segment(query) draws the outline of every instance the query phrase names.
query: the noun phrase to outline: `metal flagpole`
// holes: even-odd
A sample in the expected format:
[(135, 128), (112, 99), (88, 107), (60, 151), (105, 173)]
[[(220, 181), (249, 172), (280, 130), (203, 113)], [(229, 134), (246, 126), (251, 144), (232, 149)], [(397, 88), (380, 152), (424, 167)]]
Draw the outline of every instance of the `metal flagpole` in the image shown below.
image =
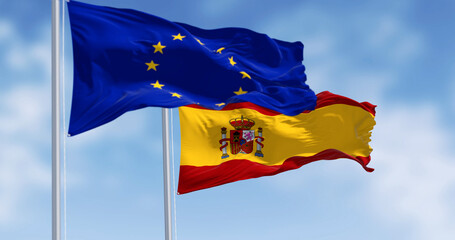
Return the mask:
[(171, 198), (171, 189), (170, 166), (170, 157), (169, 134), (169, 112), (170, 110), (166, 108), (162, 108), (162, 117), (163, 149), (163, 168), (164, 190), (164, 204), (165, 226), (165, 240), (172, 240), (172, 231)]
[(61, 139), (60, 129), (60, 57), (60, 0), (52, 0), (52, 240), (61, 240), (61, 233), (60, 196), (60, 137)]

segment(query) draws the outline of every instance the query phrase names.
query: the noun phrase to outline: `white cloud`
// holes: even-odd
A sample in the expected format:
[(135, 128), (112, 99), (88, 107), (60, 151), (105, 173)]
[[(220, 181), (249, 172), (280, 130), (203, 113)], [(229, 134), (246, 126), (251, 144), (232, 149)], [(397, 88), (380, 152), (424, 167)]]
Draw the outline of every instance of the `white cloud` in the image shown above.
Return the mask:
[[(48, 135), (50, 128), (48, 121), (50, 118), (50, 91), (44, 87), (39, 85), (30, 86), (30, 85), (16, 87), (0, 96), (1, 102), (1, 108), (2, 114), (0, 117), (0, 132), (3, 135), (8, 135), (14, 139), (23, 138), (31, 139), (38, 141), (44, 136)], [(49, 126), (47, 128), (43, 126)]]
[[(150, 135), (145, 131), (152, 131), (155, 129), (161, 129), (161, 110), (157, 108), (146, 108), (136, 111), (128, 112), (111, 122), (68, 139), (68, 142), (77, 148), (81, 148), (89, 146), (93, 144), (112, 139), (121, 139), (126, 142), (129, 140), (135, 141), (142, 136)], [(162, 151), (155, 146), (150, 146), (152, 149)], [(125, 131), (119, 131), (118, 129), (121, 129)], [(138, 141), (137, 144), (142, 145)]]
[[(416, 240), (435, 239), (447, 240), (452, 239), (455, 234), (455, 210), (453, 206), (455, 199), (455, 164), (453, 160), (453, 151), (450, 132), (446, 131), (442, 121), (443, 115), (435, 106), (429, 104), (419, 105), (408, 105), (396, 104), (395, 106), (383, 104), (379, 107), (376, 118), (377, 124), (373, 132), (371, 145), (373, 149), (371, 162), (369, 166), (375, 168), (375, 172), (365, 175), (361, 173), (361, 167), (349, 175), (354, 163), (347, 164), (349, 160), (325, 161), (307, 165), (296, 171), (291, 171), (272, 177), (268, 177), (261, 180), (269, 184), (275, 191), (279, 191), (284, 194), (295, 193), (296, 189), (310, 189), (314, 184), (315, 179), (321, 181), (321, 176), (336, 185), (336, 179), (341, 179), (341, 182), (363, 182), (355, 184), (357, 192), (345, 192), (338, 200), (355, 196), (356, 200), (368, 207), (362, 212), (371, 216), (375, 223), (383, 223), (377, 227), (378, 231), (386, 230), (390, 227), (402, 229), (403, 235)], [(333, 193), (340, 189), (331, 189)], [(339, 186), (345, 188), (345, 184)]]
[(420, 55), (425, 49), (423, 38), (418, 32), (409, 30), (406, 26), (395, 17), (391, 15), (379, 16), (377, 28), (370, 32), (372, 33), (366, 35), (367, 45), (373, 49), (380, 49), (390, 62), (390, 64), (397, 64), (404, 63)]
[(452, 161), (453, 152), (449, 136), (440, 120), (442, 115), (432, 105), (416, 106), (402, 105), (380, 110), (377, 119), (378, 124), (373, 135), (374, 142), (373, 165), (376, 169), (370, 188), (369, 197), (377, 214), (383, 217), (386, 221), (398, 224), (409, 224), (414, 227), (415, 239), (451, 239), (455, 234), (455, 219), (453, 213), (452, 205), (454, 200), (449, 191), (455, 187), (455, 165)]
[(23, 31), (19, 29), (17, 23), (8, 18), (0, 18), (0, 128), (0, 231), (7, 233), (19, 229), (24, 230), (27, 226), (43, 219), (43, 209), (50, 205), (42, 205), (43, 200), (50, 199), (51, 180), (50, 159), (50, 42), (50, 29), (48, 25), (33, 25), (29, 26), (42, 28), (38, 36), (31, 36), (30, 31)]
[[(13, 226), (18, 221), (28, 220), (32, 219), (33, 212), (24, 209), (31, 207), (34, 198), (42, 196), (50, 190), (51, 179), (49, 161), (47, 161), (48, 153), (45, 149), (50, 149), (50, 82), (46, 84), (45, 79), (49, 79), (50, 69), (50, 48), (49, 37), (45, 35), (49, 31), (43, 25), (43, 35), (34, 41), (27, 39), (14, 27), (13, 23), (7, 20), (0, 20), (0, 47), (2, 51), (0, 58), (2, 72), (0, 79), (2, 83), (9, 83), (1, 89), (0, 102), (0, 147), (0, 226)], [(13, 87), (6, 87), (11, 83)]]
[[(73, 137), (66, 138), (66, 157), (68, 165), (68, 186), (80, 188), (90, 185), (92, 181), (98, 182), (108, 189), (112, 189), (124, 187), (124, 184), (131, 180), (126, 178), (125, 174), (114, 172), (116, 169), (109, 168), (96, 174), (93, 174), (101, 159), (105, 159), (110, 162), (115, 166), (131, 163), (132, 159), (137, 160), (146, 156), (152, 160), (159, 157), (162, 151), (162, 147), (161, 138), (156, 136), (161, 136), (161, 110), (157, 108), (146, 108), (140, 110), (126, 113), (113, 121), (106, 124)], [(156, 132), (157, 128), (159, 130), (157, 135)]]
[(2, 19), (0, 19), (0, 43), (5, 39), (7, 39), (12, 33), (12, 27), (10, 22)]
[(18, 72), (34, 71), (38, 70), (42, 71), (46, 74), (50, 74), (51, 66), (51, 56), (50, 29), (46, 26), (42, 26), (41, 36), (38, 37), (36, 41), (29, 41), (22, 36), (17, 28), (9, 21), (0, 19), (0, 47), (3, 51), (0, 57), (0, 61), (3, 61), (9, 69)]
[(345, 12), (337, 14), (340, 21), (334, 20), (333, 12), (318, 5), (306, 3), (300, 5), (292, 6), (287, 11), (279, 12), (269, 17), (267, 21), (262, 22), (262, 29), (275, 37), (291, 41), (300, 40), (305, 44), (305, 58), (304, 63), (307, 68), (308, 84), (317, 92), (327, 90), (359, 100), (367, 99), (377, 104), (387, 99), (382, 99), (387, 91), (393, 84), (402, 82), (401, 73), (408, 68), (409, 63), (426, 52), (424, 37), (417, 31), (406, 25), (400, 18), (402, 12), (407, 11), (406, 3), (391, 5), (389, 11), (370, 11), (360, 12), (353, 8), (350, 13), (348, 7)]
[[(371, 144), (373, 148), (371, 167), (377, 169), (368, 178), (368, 189), (364, 195), (367, 206), (372, 206), (370, 214), (382, 220), (384, 224), (393, 223), (408, 232), (404, 236), (410, 236), (414, 239), (452, 239), (455, 234), (455, 212), (453, 208), (455, 180), (455, 165), (452, 160), (454, 155), (449, 133), (442, 122), (443, 115), (434, 105), (399, 105), (386, 98), (389, 86), (401, 82), (400, 75), (409, 63), (426, 52), (424, 39), (422, 35), (404, 24), (393, 11), (356, 13), (343, 13), (349, 20), (362, 19), (354, 26), (336, 27), (338, 23), (330, 21), (325, 12), (319, 8), (313, 9), (304, 5), (286, 13), (286, 19), (278, 16), (263, 24), (275, 30), (275, 34), (287, 35), (293, 39), (300, 35), (300, 39), (305, 39), (305, 62), (310, 86), (317, 91), (328, 90), (362, 101), (366, 100), (378, 105), (377, 124), (373, 131)], [(309, 177), (296, 173), (285, 173), (290, 176), (270, 178), (269, 182), (285, 189), (295, 189), (303, 186)], [(287, 29), (286, 21), (300, 23), (305, 30)], [(351, 41), (357, 46), (343, 46)], [(357, 22), (344, 19), (347, 23)], [(400, 7), (396, 11), (401, 11), (405, 9)]]
[(43, 158), (42, 147), (47, 146), (50, 141), (45, 141), (50, 138), (49, 131), (46, 127), (49, 121), (48, 108), (43, 107), (43, 103), (49, 103), (48, 99), (45, 95), (45, 89), (41, 86), (18, 86), (0, 97), (0, 108), (2, 112), (0, 116), (0, 134), (2, 137), (0, 141), (1, 150), (0, 151), (0, 225), (6, 225), (11, 224), (18, 220), (18, 216), (28, 216), (21, 208), (27, 205), (29, 200), (37, 192), (49, 191), (50, 187), (51, 178), (49, 166), (44, 163)]
[(33, 194), (37, 190), (41, 191), (48, 190), (51, 183), (50, 170), (47, 166), (40, 161), (39, 153), (35, 150), (23, 145), (1, 141), (2, 150), (0, 152), (0, 226), (11, 224), (18, 220), (18, 216), (24, 215), (24, 212), (19, 209)]

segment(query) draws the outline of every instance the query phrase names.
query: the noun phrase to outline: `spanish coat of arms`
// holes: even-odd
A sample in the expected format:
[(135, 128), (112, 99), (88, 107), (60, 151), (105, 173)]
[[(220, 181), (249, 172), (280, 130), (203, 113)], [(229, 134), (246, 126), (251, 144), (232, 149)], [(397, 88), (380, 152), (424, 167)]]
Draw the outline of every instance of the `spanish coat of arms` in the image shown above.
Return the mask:
[(218, 142), (223, 146), (219, 147), (222, 152), (221, 158), (225, 158), (229, 157), (227, 151), (228, 141), (230, 146), (230, 153), (234, 155), (241, 153), (242, 154), (249, 154), (253, 152), (254, 144), (256, 141), (257, 149), (254, 156), (263, 157), (263, 154), (261, 150), (264, 146), (262, 142), (264, 141), (262, 134), (262, 128), (258, 128), (257, 133), (258, 133), (257, 137), (255, 134), (255, 130), (250, 130), (256, 123), (252, 120), (241, 116), (241, 118), (235, 118), (228, 121), (235, 130), (230, 130), (230, 138), (226, 138), (227, 130), (225, 127), (221, 128), (222, 139)]

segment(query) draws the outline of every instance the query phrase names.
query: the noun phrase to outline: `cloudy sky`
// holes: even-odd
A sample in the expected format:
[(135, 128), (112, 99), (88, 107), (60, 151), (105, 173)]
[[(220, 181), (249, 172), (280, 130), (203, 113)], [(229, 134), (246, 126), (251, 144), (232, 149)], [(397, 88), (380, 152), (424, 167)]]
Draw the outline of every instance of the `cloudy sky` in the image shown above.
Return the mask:
[[(178, 239), (218, 240), (231, 239), (416, 239), (452, 239), (455, 234), (455, 138), (455, 35), (452, 27), (455, 22), (455, 3), (449, 0), (427, 1), (347, 1), (197, 0), (191, 1), (83, 0), (88, 3), (141, 10), (174, 21), (182, 22), (208, 29), (224, 27), (244, 27), (287, 41), (302, 41), (306, 47), (304, 53), (309, 85), (317, 92), (327, 90), (361, 101), (367, 101), (378, 105), (376, 122), (371, 144), (373, 148), (371, 167), (377, 170), (368, 174), (356, 162), (348, 160), (321, 161), (275, 176), (243, 181), (175, 197), (176, 234)], [(51, 0), (0, 1), (0, 239), (17, 240), (46, 240), (51, 238), (51, 98), (50, 94), (51, 20)], [(147, 108), (126, 114), (111, 123), (72, 138), (65, 138), (66, 185), (65, 236), (69, 240), (122, 239), (163, 239), (163, 201), (160, 109)], [(65, 19), (65, 121), (68, 122), (72, 80), (72, 58), (68, 19)], [(173, 110), (174, 167), (178, 179), (179, 141), (178, 112)]]

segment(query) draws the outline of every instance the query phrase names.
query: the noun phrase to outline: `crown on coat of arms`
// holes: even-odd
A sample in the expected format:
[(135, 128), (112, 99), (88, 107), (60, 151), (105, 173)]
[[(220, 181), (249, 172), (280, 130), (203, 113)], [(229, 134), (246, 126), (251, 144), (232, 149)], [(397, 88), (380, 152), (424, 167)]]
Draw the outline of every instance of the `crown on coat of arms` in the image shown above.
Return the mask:
[(242, 114), (241, 118), (236, 118), (232, 119), (229, 121), (232, 126), (237, 130), (248, 130), (255, 125), (255, 122), (253, 120), (246, 118), (242, 117), (244, 116)]

